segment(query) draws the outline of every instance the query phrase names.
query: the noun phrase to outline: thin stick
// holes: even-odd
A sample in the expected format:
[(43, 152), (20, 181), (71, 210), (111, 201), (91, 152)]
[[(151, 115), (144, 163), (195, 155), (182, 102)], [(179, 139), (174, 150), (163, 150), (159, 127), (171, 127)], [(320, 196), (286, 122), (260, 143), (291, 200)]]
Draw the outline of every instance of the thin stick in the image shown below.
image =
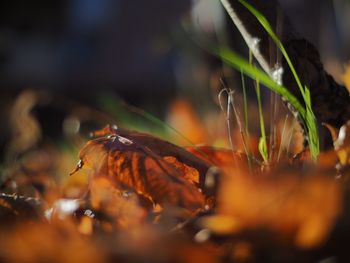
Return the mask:
[[(228, 101), (225, 115), (226, 117), (226, 122), (228, 135), (230, 147), (232, 152), (232, 156), (236, 167), (239, 167), (239, 165), (234, 149), (231, 131), (231, 127), (230, 123), (231, 115), (232, 115), (230, 107), (230, 99), (228, 96)], [(222, 111), (225, 112), (224, 106), (223, 105), (221, 101), (221, 97), (224, 92), (226, 92), (228, 95), (230, 91), (226, 88), (224, 88), (219, 92), (218, 97), (219, 104)], [(223, 83), (222, 78), (221, 81), (222, 85)]]
[[(221, 101), (221, 96), (223, 92), (226, 92), (227, 96), (228, 96), (227, 101), (227, 117), (229, 112), (230, 113), (232, 114), (230, 109), (232, 107), (235, 118), (237, 123), (238, 129), (239, 129), (241, 138), (245, 153), (246, 153), (249, 171), (250, 173), (251, 171), (251, 159), (249, 151), (247, 145), (243, 127), (241, 120), (240, 115), (234, 103), (234, 96), (233, 98), (234, 91), (226, 87), (225, 83), (221, 80), (221, 82), (224, 87), (219, 94), (219, 103), (221, 108), (223, 109), (223, 107)], [(229, 129), (231, 128), (230, 123), (227, 123)], [(230, 139), (230, 144), (232, 141), (232, 136)], [(229, 122), (229, 118), (227, 118), (228, 120)]]

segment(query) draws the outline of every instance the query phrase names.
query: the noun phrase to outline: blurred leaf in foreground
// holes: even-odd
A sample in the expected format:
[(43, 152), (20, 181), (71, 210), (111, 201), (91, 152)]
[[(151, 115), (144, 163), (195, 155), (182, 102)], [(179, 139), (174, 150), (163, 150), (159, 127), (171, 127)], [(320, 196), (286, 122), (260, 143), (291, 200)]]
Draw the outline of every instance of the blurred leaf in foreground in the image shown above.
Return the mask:
[(217, 202), (216, 215), (203, 220), (204, 226), (219, 234), (234, 234), (244, 230), (264, 228), (269, 229), (279, 234), (280, 238), (285, 238), (291, 240), (298, 246), (302, 248), (309, 248), (320, 245), (325, 241), (333, 226), (342, 206), (342, 194), (340, 186), (335, 182), (333, 178), (317, 175), (302, 177), (290, 171), (286, 170), (283, 174), (261, 175), (250, 176), (246, 174), (233, 174), (228, 172), (222, 182)]

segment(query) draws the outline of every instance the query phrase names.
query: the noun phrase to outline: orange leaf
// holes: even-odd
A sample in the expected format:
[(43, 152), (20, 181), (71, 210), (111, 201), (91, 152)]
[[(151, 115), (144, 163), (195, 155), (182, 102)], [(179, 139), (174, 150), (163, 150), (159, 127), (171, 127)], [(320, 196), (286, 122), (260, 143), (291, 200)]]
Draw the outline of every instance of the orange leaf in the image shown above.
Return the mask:
[(178, 99), (173, 102), (170, 107), (167, 119), (167, 122), (173, 127), (181, 132), (181, 134), (191, 141), (196, 144), (205, 142), (208, 138), (208, 135), (202, 121), (192, 106), (189, 102), (183, 99)]
[[(170, 143), (149, 135), (131, 131), (110, 129), (110, 134), (106, 136), (89, 141), (79, 154), (81, 162), (79, 166), (86, 166), (92, 168), (94, 176), (105, 176), (114, 183), (115, 187), (122, 189), (129, 189), (141, 194), (157, 203), (164, 205), (180, 206), (191, 211), (195, 211), (205, 206), (205, 198), (199, 188), (203, 183), (203, 178), (209, 166), (206, 162), (198, 158), (185, 150)], [(102, 134), (108, 133), (108, 127), (102, 130)]]
[(229, 149), (221, 148), (217, 148), (209, 146), (200, 146), (196, 147), (188, 147), (187, 150), (192, 153), (196, 156), (211, 164), (222, 168), (226, 167), (239, 166), (239, 168), (247, 168), (247, 156), (239, 151), (233, 151)]
[(350, 90), (350, 65), (347, 65), (346, 70), (343, 76), (343, 80), (347, 89), (348, 89), (349, 92)]
[[(227, 175), (223, 178), (217, 202), (217, 213), (213, 216), (203, 220), (204, 226), (219, 234), (231, 234), (247, 229), (254, 229), (262, 227), (275, 231), (282, 237), (293, 240), (298, 247), (308, 248), (320, 245), (328, 236), (341, 209), (342, 201), (341, 189), (334, 179), (326, 176), (312, 175), (304, 177), (287, 170), (280, 176), (276, 174), (268, 175), (261, 175), (231, 174)], [(217, 224), (222, 224), (218, 228)]]

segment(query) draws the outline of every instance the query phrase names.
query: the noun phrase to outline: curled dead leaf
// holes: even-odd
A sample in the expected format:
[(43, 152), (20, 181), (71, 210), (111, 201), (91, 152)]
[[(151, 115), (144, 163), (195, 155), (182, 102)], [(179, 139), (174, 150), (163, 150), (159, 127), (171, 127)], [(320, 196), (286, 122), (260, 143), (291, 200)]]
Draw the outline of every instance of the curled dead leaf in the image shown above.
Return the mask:
[(128, 189), (134, 191), (157, 204), (183, 207), (191, 211), (196, 211), (205, 207), (205, 197), (200, 188), (204, 183), (204, 176), (209, 167), (207, 163), (185, 150), (170, 143), (149, 135), (125, 130), (117, 130), (113, 127), (107, 126), (103, 130), (97, 134), (105, 136), (89, 141), (86, 145), (80, 152), (79, 156), (80, 160), (77, 168), (88, 167), (92, 169), (94, 177), (106, 177), (119, 189)]
[(337, 154), (338, 157), (341, 165), (345, 166), (350, 164), (350, 121), (349, 121), (343, 125), (340, 129), (336, 129), (336, 128), (328, 124), (324, 124), (329, 130), (331, 134), (333, 139), (334, 149)]

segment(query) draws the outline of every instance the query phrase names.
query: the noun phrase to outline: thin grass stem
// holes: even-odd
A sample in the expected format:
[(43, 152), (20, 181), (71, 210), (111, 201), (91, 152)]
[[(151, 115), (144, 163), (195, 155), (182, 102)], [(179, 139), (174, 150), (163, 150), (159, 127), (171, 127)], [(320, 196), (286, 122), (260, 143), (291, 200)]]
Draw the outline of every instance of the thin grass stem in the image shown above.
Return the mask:
[(258, 78), (256, 81), (256, 92), (258, 105), (259, 115), (259, 120), (260, 126), (261, 136), (259, 140), (259, 151), (266, 165), (267, 163), (268, 165), (269, 158), (266, 135), (265, 129), (264, 118), (263, 113), (261, 96), (260, 89), (260, 84)]
[(283, 148), (286, 148), (285, 137), (285, 132), (286, 128), (289, 115), (287, 114), (285, 118), (284, 123), (282, 130), (281, 137), (281, 141), (279, 147), (277, 158), (277, 162), (279, 162), (281, 154), (282, 154)]

